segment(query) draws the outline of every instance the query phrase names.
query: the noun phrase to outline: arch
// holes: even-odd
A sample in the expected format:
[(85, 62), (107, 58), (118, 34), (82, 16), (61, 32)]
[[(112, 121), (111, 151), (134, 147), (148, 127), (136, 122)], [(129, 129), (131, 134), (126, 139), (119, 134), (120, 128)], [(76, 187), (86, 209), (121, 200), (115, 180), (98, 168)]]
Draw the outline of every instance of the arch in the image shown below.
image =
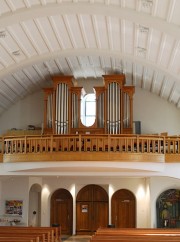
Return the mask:
[(61, 188), (57, 190), (52, 194), (50, 205), (51, 203), (50, 214), (50, 224), (53, 226), (61, 225), (61, 232), (62, 234), (71, 235), (72, 233), (73, 212), (73, 199), (71, 194), (68, 190)]
[[(102, 14), (106, 16), (120, 17), (133, 22), (138, 23), (143, 22), (147, 27), (156, 29), (167, 34), (174, 36), (175, 38), (179, 38), (179, 32), (178, 25), (167, 22), (153, 16), (135, 11), (127, 8), (118, 8), (114, 5), (98, 4), (100, 3), (88, 4), (85, 8), (84, 4), (80, 3), (76, 4), (72, 3), (68, 3), (68, 5), (64, 4), (64, 8), (61, 4), (48, 4), (45, 6), (37, 6), (34, 8), (24, 8), (21, 12), (17, 11), (13, 12), (13, 14), (6, 14), (1, 16), (2, 20), (0, 24), (0, 28), (4, 28), (12, 24), (25, 21), (32, 18), (33, 19), (46, 16), (62, 14), (66, 13), (71, 14), (73, 13), (80, 14), (84, 12), (87, 14)], [(108, 12), (107, 10), (108, 7)]]
[(136, 225), (136, 200), (134, 194), (130, 191), (126, 189), (120, 189), (113, 194), (112, 199), (112, 204), (111, 202), (112, 210), (112, 224), (119, 228), (134, 228)]
[(86, 186), (81, 189), (77, 195), (77, 200), (76, 198), (77, 205), (76, 210), (77, 208), (77, 219), (76, 228), (77, 234), (91, 234), (95, 231), (100, 227), (106, 227), (108, 223), (108, 195), (106, 191), (101, 186), (92, 184)]
[(81, 110), (80, 112), (81, 122), (85, 127), (89, 127), (94, 125), (96, 117), (96, 94), (94, 93), (87, 93), (86, 95), (82, 95), (81, 102)]
[(28, 226), (40, 226), (41, 224), (41, 193), (42, 187), (38, 184), (33, 184), (30, 189), (29, 192), (29, 209), (28, 222)]
[(157, 198), (156, 205), (157, 224), (157, 227), (161, 227), (166, 228), (166, 227), (175, 228), (179, 228), (180, 226), (180, 205), (179, 207), (180, 201), (180, 190), (176, 189), (169, 189), (159, 194), (161, 195)]

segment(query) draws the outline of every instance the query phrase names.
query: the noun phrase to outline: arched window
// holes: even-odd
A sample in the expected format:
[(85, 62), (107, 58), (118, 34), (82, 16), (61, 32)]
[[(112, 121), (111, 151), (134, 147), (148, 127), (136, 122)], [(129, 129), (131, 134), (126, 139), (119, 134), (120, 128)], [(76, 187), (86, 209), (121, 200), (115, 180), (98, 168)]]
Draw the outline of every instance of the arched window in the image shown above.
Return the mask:
[(167, 228), (165, 227), (174, 228), (180, 227), (180, 190), (172, 189), (168, 189), (170, 190), (165, 191), (158, 197), (156, 205), (157, 211), (157, 227), (162, 227)]
[(91, 94), (88, 94), (83, 97), (82, 96), (81, 105), (81, 122), (87, 127), (92, 126), (94, 124), (96, 115), (96, 98), (94, 93), (89, 93)]

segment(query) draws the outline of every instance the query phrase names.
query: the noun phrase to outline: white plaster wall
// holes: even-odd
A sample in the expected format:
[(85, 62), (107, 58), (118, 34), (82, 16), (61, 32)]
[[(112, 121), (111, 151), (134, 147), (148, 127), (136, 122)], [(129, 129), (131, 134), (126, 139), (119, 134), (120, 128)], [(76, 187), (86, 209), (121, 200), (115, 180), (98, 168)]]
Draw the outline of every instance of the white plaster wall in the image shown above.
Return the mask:
[(34, 177), (29, 177), (29, 189), (35, 184), (39, 184), (42, 188), (42, 177), (36, 177), (32, 176)]
[(150, 191), (150, 178), (146, 178), (145, 191), (145, 198), (146, 208), (147, 216), (146, 220), (147, 218), (146, 222), (147, 228), (151, 228), (151, 204), (150, 200), (151, 202)]
[(134, 101), (133, 106), (134, 106), (133, 111), (134, 109), (134, 121), (141, 121), (141, 130), (143, 134), (148, 134), (157, 133), (168, 132), (169, 135), (173, 135), (180, 134), (180, 109), (176, 108), (175, 105), (170, 103), (166, 100), (161, 98), (154, 94), (152, 94), (147, 91), (137, 88), (135, 89)]
[[(36, 177), (32, 176), (34, 177), (29, 177), (29, 203), (28, 222), (28, 226), (40, 226), (41, 224), (41, 201), (42, 183), (42, 177)], [(33, 214), (33, 211), (36, 211), (36, 214)], [(35, 187), (32, 186), (34, 185)], [(38, 183), (38, 187), (37, 185)]]
[[(29, 208), (28, 221), (28, 225), (31, 226), (38, 226), (38, 213), (39, 209), (38, 204), (38, 197), (39, 199), (38, 194), (39, 196), (38, 192), (36, 192), (30, 191), (29, 196), (30, 200), (29, 198)], [(35, 210), (36, 214), (33, 213)]]
[[(2, 195), (2, 181), (0, 181), (0, 204), (3, 204)], [(0, 206), (0, 215), (2, 215), (4, 211), (3, 208), (3, 206)]]
[(29, 198), (28, 181), (28, 177), (8, 177), (8, 178), (2, 181), (2, 196), (1, 198), (3, 210), (2, 208), (2, 214), (0, 215), (4, 215), (5, 211), (5, 200), (23, 200), (23, 211), (21, 221), (24, 225), (27, 225), (28, 219), (28, 210)]
[(22, 100), (21, 100), (14, 105), (5, 112), (4, 113), (0, 118), (0, 134), (4, 134), (8, 130), (13, 129), (11, 128), (22, 129), (27, 129), (28, 125), (34, 125), (37, 127), (41, 127), (43, 121), (44, 103), (44, 99), (43, 92), (41, 91), (28, 96)]

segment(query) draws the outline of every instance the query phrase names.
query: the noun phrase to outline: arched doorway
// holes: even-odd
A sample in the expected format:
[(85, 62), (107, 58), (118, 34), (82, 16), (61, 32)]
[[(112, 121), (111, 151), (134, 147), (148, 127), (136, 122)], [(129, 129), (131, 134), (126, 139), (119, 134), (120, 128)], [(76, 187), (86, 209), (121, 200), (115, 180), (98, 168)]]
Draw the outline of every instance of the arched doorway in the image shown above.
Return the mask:
[(108, 195), (106, 191), (100, 186), (96, 185), (87, 185), (79, 191), (76, 201), (77, 201), (77, 221), (76, 226), (77, 224), (76, 230), (77, 234), (91, 234), (95, 231), (100, 227), (106, 227), (108, 223)]
[(135, 197), (133, 193), (128, 190), (124, 189), (122, 189), (115, 192), (112, 197), (112, 224), (113, 224), (118, 228), (134, 228), (136, 223), (135, 224), (136, 211), (135, 213), (136, 207)]
[(162, 228), (160, 227), (167, 228), (165, 227), (174, 228), (179, 228), (180, 226), (180, 190), (174, 189), (170, 189), (168, 190), (163, 192), (158, 198), (156, 203), (157, 215), (157, 227)]
[(72, 233), (73, 212), (73, 200), (72, 196), (68, 190), (64, 189), (58, 189), (58, 190), (54, 192), (51, 198), (51, 216), (50, 221), (52, 226), (56, 226), (56, 224), (62, 225), (61, 226), (61, 230), (62, 234), (67, 235), (71, 235)]
[(28, 222), (28, 226), (40, 226), (41, 224), (41, 189), (42, 189), (40, 185), (39, 184), (35, 184), (31, 186), (29, 193), (29, 211)]

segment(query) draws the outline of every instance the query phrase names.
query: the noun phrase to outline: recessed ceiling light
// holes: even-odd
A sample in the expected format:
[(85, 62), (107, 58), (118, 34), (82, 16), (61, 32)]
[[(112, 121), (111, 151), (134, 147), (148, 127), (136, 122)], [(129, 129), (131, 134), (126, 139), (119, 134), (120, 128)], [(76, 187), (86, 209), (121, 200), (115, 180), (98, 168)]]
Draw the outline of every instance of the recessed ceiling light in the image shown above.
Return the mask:
[(15, 56), (19, 56), (20, 54), (20, 50), (15, 50), (17, 51), (14, 51), (11, 53)]

